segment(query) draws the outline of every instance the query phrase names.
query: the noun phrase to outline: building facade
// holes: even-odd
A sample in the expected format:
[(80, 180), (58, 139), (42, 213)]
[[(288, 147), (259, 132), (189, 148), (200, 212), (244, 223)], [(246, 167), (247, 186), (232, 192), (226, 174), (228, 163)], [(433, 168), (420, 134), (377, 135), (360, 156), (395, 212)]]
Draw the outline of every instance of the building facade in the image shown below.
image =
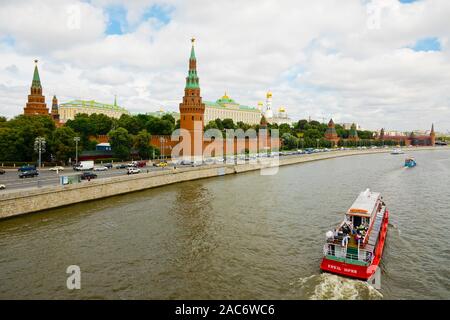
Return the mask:
[(35, 60), (35, 65), (32, 83), (30, 90), (30, 95), (28, 95), (28, 101), (24, 109), (24, 115), (49, 115), (49, 110), (45, 102), (45, 97), (42, 93), (42, 88), (38, 68), (37, 66), (38, 60)]
[(94, 113), (99, 114), (103, 114), (110, 117), (115, 118), (120, 118), (124, 114), (129, 114), (129, 112), (124, 108), (117, 105), (116, 98), (113, 104), (108, 104), (97, 102), (93, 100), (85, 101), (87, 100), (75, 100), (60, 104), (59, 107), (60, 121), (63, 123), (67, 122), (67, 120), (73, 120), (77, 114), (81, 114), (84, 113), (89, 115)]
[(255, 124), (259, 124), (261, 117), (261, 113), (258, 109), (239, 104), (232, 99), (225, 93), (222, 97), (214, 102), (205, 101), (205, 107), (204, 119), (205, 123), (219, 119), (223, 120), (228, 118), (233, 120), (234, 123), (241, 122), (252, 125)]

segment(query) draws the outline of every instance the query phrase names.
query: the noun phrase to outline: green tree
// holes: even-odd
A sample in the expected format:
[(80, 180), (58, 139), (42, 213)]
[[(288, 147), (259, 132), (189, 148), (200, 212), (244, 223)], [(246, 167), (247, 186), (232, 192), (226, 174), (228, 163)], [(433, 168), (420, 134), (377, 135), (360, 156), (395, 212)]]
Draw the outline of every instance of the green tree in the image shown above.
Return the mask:
[(72, 128), (68, 127), (60, 127), (53, 132), (51, 141), (49, 143), (51, 147), (52, 153), (56, 158), (56, 160), (61, 161), (65, 163), (67, 162), (69, 158), (75, 158), (75, 146), (74, 137), (76, 136), (76, 132)]
[(144, 129), (139, 132), (133, 139), (133, 148), (138, 151), (139, 156), (144, 159), (146, 159), (150, 158), (153, 152), (153, 148), (150, 144), (151, 135)]
[(111, 145), (112, 150), (115, 156), (123, 160), (129, 158), (131, 150), (132, 142), (132, 137), (125, 128), (119, 127), (118, 129), (112, 130), (108, 133), (108, 137)]
[(126, 115), (128, 114), (123, 114), (120, 118), (119, 117), (118, 126), (126, 129), (129, 133), (134, 135), (136, 134), (143, 129), (145, 128), (141, 126), (141, 122), (136, 116)]
[(232, 119), (231, 118), (227, 118), (223, 120), (222, 123), (224, 129), (235, 129), (236, 127)]

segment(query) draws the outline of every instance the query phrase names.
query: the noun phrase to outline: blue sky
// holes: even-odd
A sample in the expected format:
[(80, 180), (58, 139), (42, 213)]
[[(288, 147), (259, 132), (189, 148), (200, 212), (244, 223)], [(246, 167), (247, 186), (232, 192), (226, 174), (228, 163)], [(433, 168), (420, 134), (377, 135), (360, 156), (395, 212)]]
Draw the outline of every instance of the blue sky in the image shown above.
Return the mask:
[(159, 5), (153, 5), (147, 8), (143, 11), (139, 20), (134, 26), (130, 26), (127, 17), (127, 8), (123, 5), (113, 5), (107, 7), (105, 11), (108, 17), (108, 22), (106, 30), (106, 34), (111, 35), (120, 35), (135, 31), (134, 30), (139, 24), (152, 18), (156, 19), (159, 23), (158, 28), (160, 28), (170, 22), (170, 14), (173, 8), (169, 7), (163, 7)]
[(441, 51), (441, 45), (439, 39), (435, 37), (429, 37), (418, 40), (412, 48), (414, 50), (419, 52), (420, 51), (426, 51), (424, 52), (433, 51)]

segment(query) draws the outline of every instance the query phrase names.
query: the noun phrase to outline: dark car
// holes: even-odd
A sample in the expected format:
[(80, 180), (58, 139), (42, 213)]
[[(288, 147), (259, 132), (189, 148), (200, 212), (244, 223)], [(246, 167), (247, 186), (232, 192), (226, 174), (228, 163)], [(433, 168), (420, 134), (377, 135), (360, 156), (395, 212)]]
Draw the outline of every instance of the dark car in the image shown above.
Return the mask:
[(36, 171), (36, 166), (30, 165), (23, 165), (25, 166), (20, 166), (22, 167), (18, 168), (18, 171), (22, 172), (31, 171)]
[(0, 168), (0, 174), (5, 174), (6, 173), (5, 170), (4, 170)]
[(124, 169), (128, 168), (127, 164), (119, 164), (114, 168), (119, 169)]
[(83, 172), (81, 175), (81, 179), (84, 180), (88, 180), (97, 178), (97, 174), (90, 172)]
[(103, 165), (103, 166), (109, 169), (113, 168), (113, 167), (112, 163), (106, 163), (104, 164)]
[(24, 171), (19, 174), (19, 178), (30, 178), (28, 177), (32, 178), (39, 175), (38, 171), (34, 170), (30, 170), (28, 171)]

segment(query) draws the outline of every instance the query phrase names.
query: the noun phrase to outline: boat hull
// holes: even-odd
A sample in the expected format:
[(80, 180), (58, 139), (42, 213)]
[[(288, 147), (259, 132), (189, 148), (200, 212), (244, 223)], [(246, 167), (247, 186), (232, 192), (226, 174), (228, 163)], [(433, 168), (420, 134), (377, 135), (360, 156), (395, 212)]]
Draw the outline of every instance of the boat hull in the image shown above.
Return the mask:
[(361, 280), (367, 280), (373, 276), (377, 270), (382, 256), (387, 233), (389, 216), (389, 212), (386, 210), (383, 220), (378, 242), (374, 252), (375, 256), (371, 264), (367, 266), (358, 265), (332, 260), (324, 257), (320, 266), (321, 270), (327, 272)]

